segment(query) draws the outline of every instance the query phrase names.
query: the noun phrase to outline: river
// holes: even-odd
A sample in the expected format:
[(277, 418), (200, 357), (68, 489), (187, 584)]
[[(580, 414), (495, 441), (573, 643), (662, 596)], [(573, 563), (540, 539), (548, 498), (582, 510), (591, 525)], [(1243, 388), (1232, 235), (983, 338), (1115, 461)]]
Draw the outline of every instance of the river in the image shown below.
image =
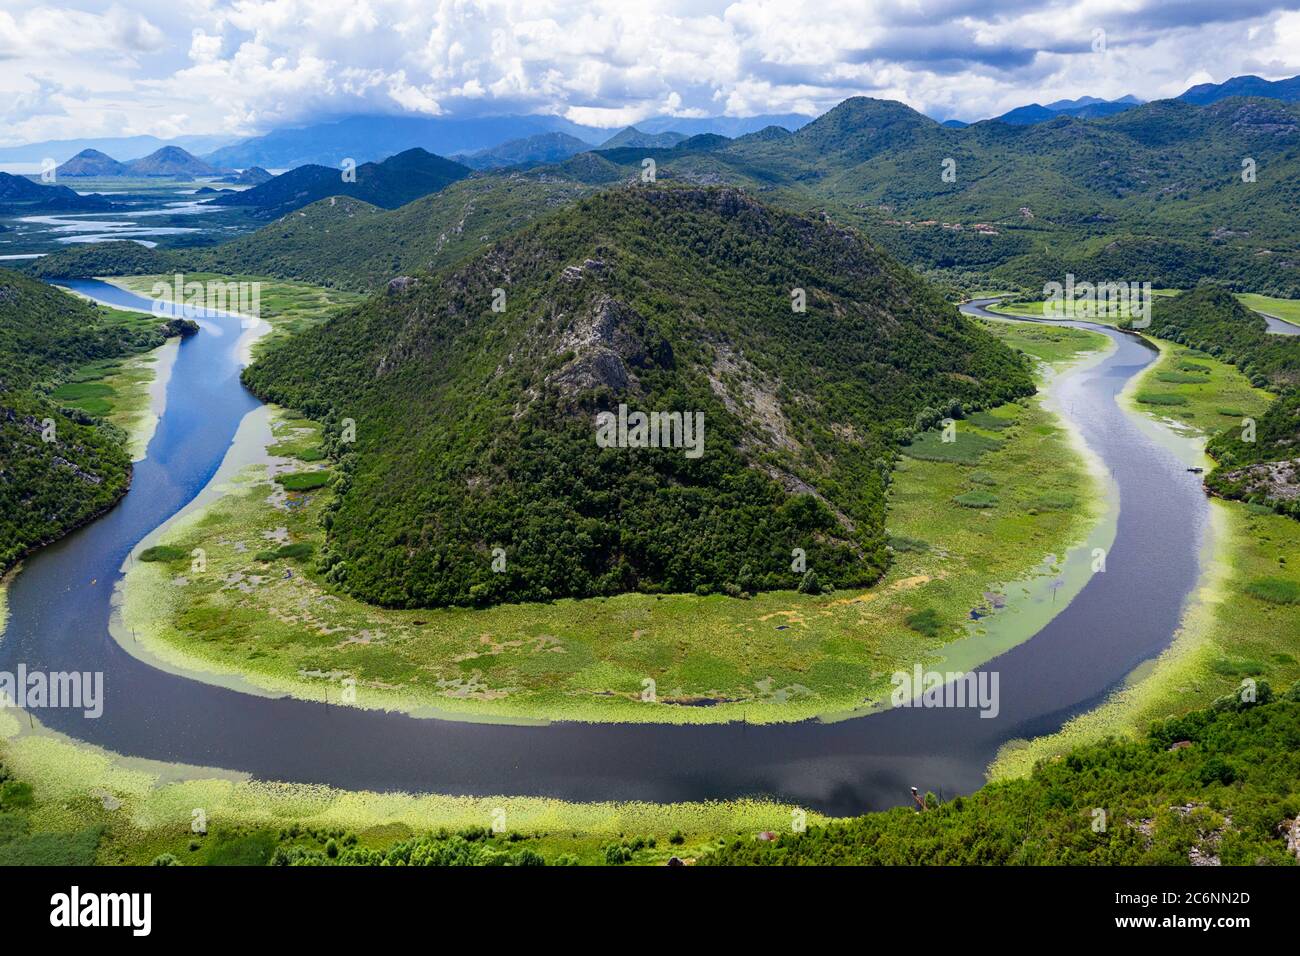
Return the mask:
[[(1072, 716), (1095, 706), (1135, 668), (1169, 644), (1196, 579), (1208, 508), (1198, 477), (1115, 401), (1123, 386), (1154, 359), (1152, 348), (1133, 336), (1097, 327), (1116, 343), (1107, 357), (1055, 380), (1057, 403), (1110, 472), (1121, 501), (1116, 534), (1104, 572), (1093, 575), (1076, 598), (1037, 634), (980, 669), (999, 673), (1000, 713), (990, 720), (973, 709), (899, 709), (833, 723), (690, 725), (560, 723), (526, 726), (431, 719), (247, 694), (157, 669), (125, 652), (108, 633), (112, 593), (122, 564), (139, 540), (194, 498), (215, 473), (242, 418), (259, 403), (239, 382), (241, 321), (233, 316), (209, 315), (199, 334), (182, 341), (169, 382), (166, 407), (126, 497), (105, 516), (31, 556), (9, 586), (9, 624), (0, 644), (0, 670), (103, 671), (106, 700), (102, 717), (88, 720), (77, 710), (47, 709), (36, 714), (46, 727), (125, 755), (250, 773), (261, 779), (330, 784), (345, 788), (475, 795), (538, 795), (578, 801), (619, 800), (678, 801), (763, 796), (843, 816), (907, 802), (909, 786), (948, 795), (975, 790), (1002, 742), (1053, 732)], [(93, 279), (66, 283), (77, 291), (119, 306), (150, 308), (149, 301)]]

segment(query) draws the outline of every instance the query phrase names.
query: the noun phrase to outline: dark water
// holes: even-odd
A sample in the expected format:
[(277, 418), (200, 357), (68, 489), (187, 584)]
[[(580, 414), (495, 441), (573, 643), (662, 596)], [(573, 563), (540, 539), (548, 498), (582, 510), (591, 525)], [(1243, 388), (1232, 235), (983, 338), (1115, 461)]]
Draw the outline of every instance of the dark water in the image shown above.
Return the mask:
[(1296, 325), (1273, 316), (1266, 313), (1257, 313), (1265, 319), (1268, 327), (1267, 331), (1272, 334), (1287, 335), (1300, 335), (1300, 326)]
[[(103, 670), (107, 698), (101, 719), (85, 719), (78, 710), (44, 710), (37, 715), (47, 726), (127, 755), (246, 771), (260, 778), (333, 784), (341, 787), (486, 795), (544, 795), (581, 801), (636, 799), (670, 801), (764, 795), (840, 815), (906, 803), (910, 785), (948, 795), (977, 789), (998, 746), (1007, 739), (1046, 733), (1101, 700), (1131, 669), (1167, 646), (1198, 573), (1197, 553), (1207, 508), (1199, 483), (1170, 453), (1149, 441), (1113, 401), (1126, 381), (1152, 360), (1152, 352), (1134, 338), (1107, 330), (1118, 347), (1101, 365), (1061, 382), (1061, 404), (1112, 472), (1123, 502), (1106, 573), (1094, 575), (1077, 598), (1038, 635), (986, 665), (1000, 674), (1001, 714), (992, 720), (965, 709), (902, 709), (834, 724), (684, 726), (574, 724), (529, 727), (445, 721), (251, 696), (158, 671), (121, 650), (107, 632), (112, 590), (119, 566), (135, 543), (195, 495), (214, 473), (243, 415), (258, 404), (238, 383), (235, 318), (214, 318), (220, 337), (207, 330), (181, 344), (169, 387), (167, 408), (126, 499), (105, 517), (33, 556), (9, 588), (10, 622), (0, 645), (0, 670)], [(69, 283), (120, 305), (144, 302), (101, 283)]]

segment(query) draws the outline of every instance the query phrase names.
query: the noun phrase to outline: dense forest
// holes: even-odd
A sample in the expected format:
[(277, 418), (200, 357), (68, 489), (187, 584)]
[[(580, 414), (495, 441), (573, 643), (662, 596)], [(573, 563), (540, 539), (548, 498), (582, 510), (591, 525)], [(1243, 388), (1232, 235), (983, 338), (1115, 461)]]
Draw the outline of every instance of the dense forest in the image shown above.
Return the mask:
[[(1027, 395), (1034, 387), (1022, 359), (965, 321), (926, 284), (848, 230), (765, 206), (735, 189), (627, 187), (589, 197), (497, 244), (460, 266), (428, 278), (395, 281), (385, 294), (273, 350), (246, 371), (245, 380), (260, 396), (323, 419), (332, 438), (354, 423), (356, 443), (328, 442), (337, 463), (337, 503), (328, 518), (330, 550), (322, 559), (331, 579), (371, 602), (403, 606), (482, 603), (640, 590), (744, 593), (769, 588), (849, 586), (873, 581), (885, 567), (884, 508), (889, 472), (897, 445), (942, 418)], [(595, 416), (623, 404), (635, 410), (703, 414), (703, 455), (690, 457), (679, 448), (600, 448), (595, 441)], [(795, 290), (807, 301), (805, 311), (793, 310)]]

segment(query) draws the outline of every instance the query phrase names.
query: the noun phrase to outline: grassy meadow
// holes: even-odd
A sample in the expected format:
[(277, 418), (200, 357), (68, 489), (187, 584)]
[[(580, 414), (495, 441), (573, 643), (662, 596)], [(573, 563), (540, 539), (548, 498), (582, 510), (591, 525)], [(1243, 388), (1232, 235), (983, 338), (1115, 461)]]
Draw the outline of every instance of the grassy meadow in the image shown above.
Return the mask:
[(1300, 325), (1300, 300), (1279, 298), (1251, 293), (1236, 294), (1236, 299), (1249, 309), (1268, 314), (1293, 324)]

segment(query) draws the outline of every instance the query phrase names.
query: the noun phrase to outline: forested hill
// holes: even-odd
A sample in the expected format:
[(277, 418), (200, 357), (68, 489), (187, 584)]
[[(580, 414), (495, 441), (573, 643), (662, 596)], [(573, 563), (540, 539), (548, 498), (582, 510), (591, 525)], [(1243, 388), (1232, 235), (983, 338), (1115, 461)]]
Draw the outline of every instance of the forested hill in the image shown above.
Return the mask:
[[(355, 444), (330, 443), (340, 459), (325, 563), (332, 578), (363, 598), (383, 604), (423, 606), (645, 591), (740, 591), (813, 584), (791, 570), (793, 549), (802, 548), (820, 586), (866, 584), (884, 568), (884, 494), (896, 443), (947, 413), (999, 403), (1032, 392), (1031, 376), (1018, 357), (963, 319), (927, 285), (850, 231), (766, 206), (737, 190), (634, 186), (590, 196), (494, 245), (460, 265), (429, 278), (394, 281), (386, 293), (269, 353), (246, 371), (245, 380), (260, 396), (326, 419), (328, 436), (340, 436), (344, 418), (355, 421)], [(596, 443), (595, 416), (623, 404), (640, 411), (703, 413), (703, 454), (690, 457), (683, 448), (600, 448)], [(791, 309), (796, 288), (806, 295), (806, 312)], [(505, 567), (493, 571), (494, 548)]]
[(62, 410), (46, 395), (80, 366), (92, 361), (135, 353), (164, 342), (160, 329), (103, 321), (97, 308), (62, 291), (9, 270), (0, 270), (0, 575), (28, 550), (54, 539), (109, 507), (125, 492), (130, 477), (130, 461), (120, 434), (74, 410)]

